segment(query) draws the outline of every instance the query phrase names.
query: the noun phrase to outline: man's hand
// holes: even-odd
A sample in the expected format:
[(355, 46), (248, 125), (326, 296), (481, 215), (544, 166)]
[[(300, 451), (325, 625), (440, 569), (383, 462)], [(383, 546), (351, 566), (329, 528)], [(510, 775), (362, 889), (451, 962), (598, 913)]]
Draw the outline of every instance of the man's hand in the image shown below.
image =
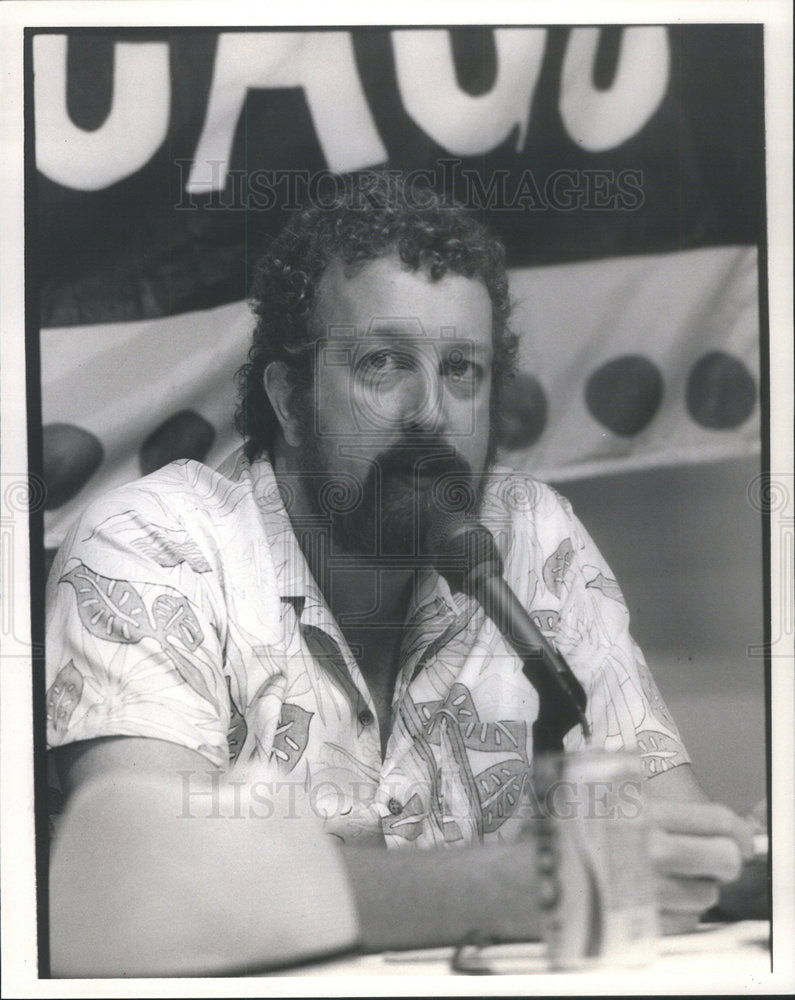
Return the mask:
[(717, 902), (720, 884), (733, 881), (740, 875), (743, 861), (752, 855), (752, 832), (750, 826), (725, 806), (713, 802), (687, 801), (649, 796), (646, 805), (651, 823), (651, 856), (657, 872), (662, 933), (681, 933), (695, 929), (702, 913)]

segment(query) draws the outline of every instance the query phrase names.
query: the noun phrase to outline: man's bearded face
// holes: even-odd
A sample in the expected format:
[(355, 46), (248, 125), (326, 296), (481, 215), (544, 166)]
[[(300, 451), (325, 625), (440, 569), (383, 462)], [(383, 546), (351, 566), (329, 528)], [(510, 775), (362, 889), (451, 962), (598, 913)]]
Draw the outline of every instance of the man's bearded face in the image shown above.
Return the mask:
[(494, 445), (490, 424), (492, 344), (492, 315), (489, 295), (482, 282), (451, 274), (434, 283), (423, 273), (407, 270), (396, 257), (385, 257), (347, 271), (339, 261), (331, 265), (320, 282), (315, 319), (320, 328), (313, 386), (303, 398), (292, 400), (301, 440), (296, 459), (310, 511), (331, 524), (334, 548), (353, 554), (400, 557), (420, 553), (428, 518), (436, 511), (476, 512)]
[(309, 437), (299, 451), (302, 466), (321, 474), (308, 480), (307, 498), (313, 514), (329, 521), (335, 548), (351, 554), (387, 556), (409, 556), (423, 553), (424, 538), (431, 519), (441, 513), (477, 514), (485, 481), (484, 476), (474, 474), (468, 463), (437, 435), (431, 435), (423, 442), (408, 438), (398, 442), (373, 458), (358, 490), (351, 480), (326, 465), (326, 453), (317, 446), (317, 438)]

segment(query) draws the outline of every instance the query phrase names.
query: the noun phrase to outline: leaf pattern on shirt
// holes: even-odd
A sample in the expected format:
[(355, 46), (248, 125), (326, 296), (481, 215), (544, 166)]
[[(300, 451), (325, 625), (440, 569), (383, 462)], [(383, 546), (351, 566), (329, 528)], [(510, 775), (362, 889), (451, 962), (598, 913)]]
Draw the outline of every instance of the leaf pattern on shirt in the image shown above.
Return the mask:
[(231, 766), (236, 761), (245, 743), (248, 731), (245, 718), (238, 707), (232, 695), (231, 684), (231, 677), (225, 677), (230, 707), (230, 720), (227, 735), (227, 743), (229, 750), (229, 760)]
[[(319, 677), (325, 683), (329, 682), (342, 693), (352, 705), (358, 705), (360, 698), (359, 689), (353, 681), (340, 648), (333, 637), (318, 627), (306, 625), (301, 629), (303, 639), (312, 656), (321, 666)], [(322, 701), (319, 689), (316, 695), (320, 712), (322, 715)]]
[(447, 698), (443, 701), (429, 727), (431, 733), (442, 715), (447, 716), (457, 723), (466, 724), (479, 722), (479, 715), (471, 694), (468, 688), (462, 684), (456, 682), (450, 688)]
[(310, 712), (295, 704), (289, 703), (284, 703), (279, 721), (274, 736), (271, 756), (276, 758), (278, 768), (286, 773), (293, 770), (305, 751), (308, 740), (310, 722), (314, 713)]
[(571, 565), (574, 555), (572, 540), (568, 537), (562, 540), (554, 552), (545, 561), (543, 569), (543, 577), (546, 588), (558, 598), (561, 594), (566, 573)]
[(551, 609), (540, 609), (530, 611), (530, 617), (538, 629), (547, 637), (554, 634), (559, 625), (561, 616), (559, 612)]
[(462, 735), (466, 748), (479, 751), (503, 753), (510, 752), (519, 754), (525, 759), (527, 755), (527, 723), (514, 720), (504, 720), (495, 722), (482, 722), (470, 723), (462, 727)]
[(445, 817), (443, 827), (444, 839), (445, 843), (455, 843), (464, 839), (464, 835), (458, 822)]
[(186, 562), (194, 573), (211, 573), (211, 567), (196, 543), (185, 531), (178, 532), (159, 525), (153, 525), (151, 530), (144, 537), (134, 540), (131, 544), (143, 554), (164, 568), (172, 568)]
[[(178, 485), (169, 480), (165, 480), (175, 497), (184, 497), (190, 505), (199, 505), (205, 509), (212, 510), (214, 517), (227, 518), (234, 514), (238, 506), (244, 499), (249, 491), (249, 485), (244, 481), (231, 480), (217, 475), (214, 471), (195, 461), (183, 459), (173, 463), (171, 467), (182, 465), (181, 483)], [(157, 482), (164, 469), (147, 478), (149, 483)]]
[(82, 675), (76, 668), (71, 658), (66, 665), (62, 667), (49, 689), (46, 700), (46, 714), (48, 722), (55, 734), (60, 735), (65, 732), (82, 695), (84, 681)]
[(105, 577), (81, 563), (61, 578), (60, 582), (68, 582), (74, 588), (79, 615), (83, 625), (92, 636), (117, 643), (136, 644), (147, 638), (157, 642), (179, 676), (219, 712), (220, 706), (208, 686), (203, 671), (184, 653), (196, 651), (204, 639), (201, 626), (186, 597), (169, 588), (161, 587), (152, 601), (150, 614), (138, 589), (129, 581)]
[(508, 759), (493, 765), (475, 776), (483, 819), (483, 831), (485, 835), (495, 832), (503, 823), (513, 815), (521, 799), (525, 783), (529, 779), (530, 769), (526, 761), (512, 759)]
[[(449, 834), (459, 832), (464, 840), (481, 842), (483, 838), (483, 827), (479, 796), (466, 751), (464, 747), (459, 726), (443, 715), (439, 726), (440, 768), (438, 787), (440, 791), (440, 808), (442, 815), (441, 827), (446, 839)], [(456, 823), (457, 831), (447, 829), (449, 819)]]
[(398, 815), (390, 815), (381, 820), (385, 833), (390, 833), (408, 841), (413, 841), (417, 839), (422, 831), (426, 813), (419, 795), (414, 793)]
[(653, 716), (673, 733), (677, 732), (676, 724), (667, 707), (661, 695), (649, 668), (640, 653), (636, 659), (636, 666), (640, 683), (641, 693), (640, 699), (644, 708), (650, 711)]
[(657, 731), (645, 730), (637, 734), (637, 746), (640, 758), (649, 777), (668, 770), (687, 759), (681, 751), (681, 747), (667, 734)]
[(586, 583), (586, 588), (598, 589), (607, 597), (624, 604), (623, 596), (620, 588), (616, 580), (605, 576), (600, 570), (595, 577)]
[(152, 617), (159, 634), (163, 635), (170, 641), (177, 641), (191, 651), (197, 650), (203, 639), (203, 634), (198, 620), (187, 599), (182, 595), (165, 593), (157, 596), (152, 603)]
[(171, 569), (186, 562), (195, 573), (211, 572), (211, 567), (195, 541), (183, 527), (172, 527), (157, 523), (143, 523), (135, 510), (129, 509), (110, 516), (99, 522), (88, 536), (87, 541), (104, 536), (116, 538), (159, 566)]
[(75, 590), (79, 615), (84, 626), (93, 636), (121, 643), (137, 643), (147, 636), (152, 635), (152, 630), (141, 595), (128, 581), (109, 578), (102, 576), (81, 563), (58, 581), (70, 583)]
[(517, 753), (526, 759), (527, 753), (527, 725), (524, 721), (504, 720), (493, 722), (482, 722), (469, 689), (456, 681), (452, 686), (446, 700), (417, 703), (416, 708), (419, 716), (423, 721), (428, 742), (435, 746), (440, 745), (440, 729), (443, 722), (452, 721), (459, 727), (464, 746), (468, 749), (488, 752)]

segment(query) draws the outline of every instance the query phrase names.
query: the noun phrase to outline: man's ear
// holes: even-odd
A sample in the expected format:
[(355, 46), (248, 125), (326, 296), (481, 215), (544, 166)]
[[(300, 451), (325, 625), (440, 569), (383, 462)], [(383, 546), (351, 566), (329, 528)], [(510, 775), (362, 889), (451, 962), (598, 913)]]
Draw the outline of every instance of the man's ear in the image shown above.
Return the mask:
[(288, 377), (288, 370), (286, 364), (280, 361), (273, 361), (264, 370), (263, 381), (264, 388), (278, 420), (285, 440), (289, 446), (295, 447), (301, 444), (298, 422), (291, 413), (290, 404), (293, 389)]

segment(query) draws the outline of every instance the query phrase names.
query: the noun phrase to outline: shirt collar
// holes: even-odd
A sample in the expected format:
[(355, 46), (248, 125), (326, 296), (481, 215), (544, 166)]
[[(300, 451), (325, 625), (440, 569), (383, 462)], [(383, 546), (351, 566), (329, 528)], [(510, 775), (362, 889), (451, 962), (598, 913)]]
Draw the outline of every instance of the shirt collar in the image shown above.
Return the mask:
[[(253, 493), (274, 561), (280, 598), (294, 606), (299, 617), (311, 609), (321, 609), (330, 616), (324, 597), (312, 573), (297, 539), (294, 528), (283, 502), (283, 495), (269, 458), (264, 455), (249, 463), (242, 449), (234, 457), (237, 474), (250, 477)], [(446, 580), (432, 569), (421, 569), (417, 575), (417, 582), (407, 621), (427, 615), (435, 607), (437, 614), (444, 611), (459, 614), (461, 602), (454, 597)]]
[(276, 479), (270, 459), (262, 455), (250, 463), (242, 448), (229, 459), (233, 469), (232, 478), (246, 478), (250, 480), (252, 492), (268, 542), (276, 571), (278, 592), (281, 600), (295, 604), (298, 614), (306, 604), (325, 604), (320, 591), (299, 544), (284, 504), (282, 492)]

